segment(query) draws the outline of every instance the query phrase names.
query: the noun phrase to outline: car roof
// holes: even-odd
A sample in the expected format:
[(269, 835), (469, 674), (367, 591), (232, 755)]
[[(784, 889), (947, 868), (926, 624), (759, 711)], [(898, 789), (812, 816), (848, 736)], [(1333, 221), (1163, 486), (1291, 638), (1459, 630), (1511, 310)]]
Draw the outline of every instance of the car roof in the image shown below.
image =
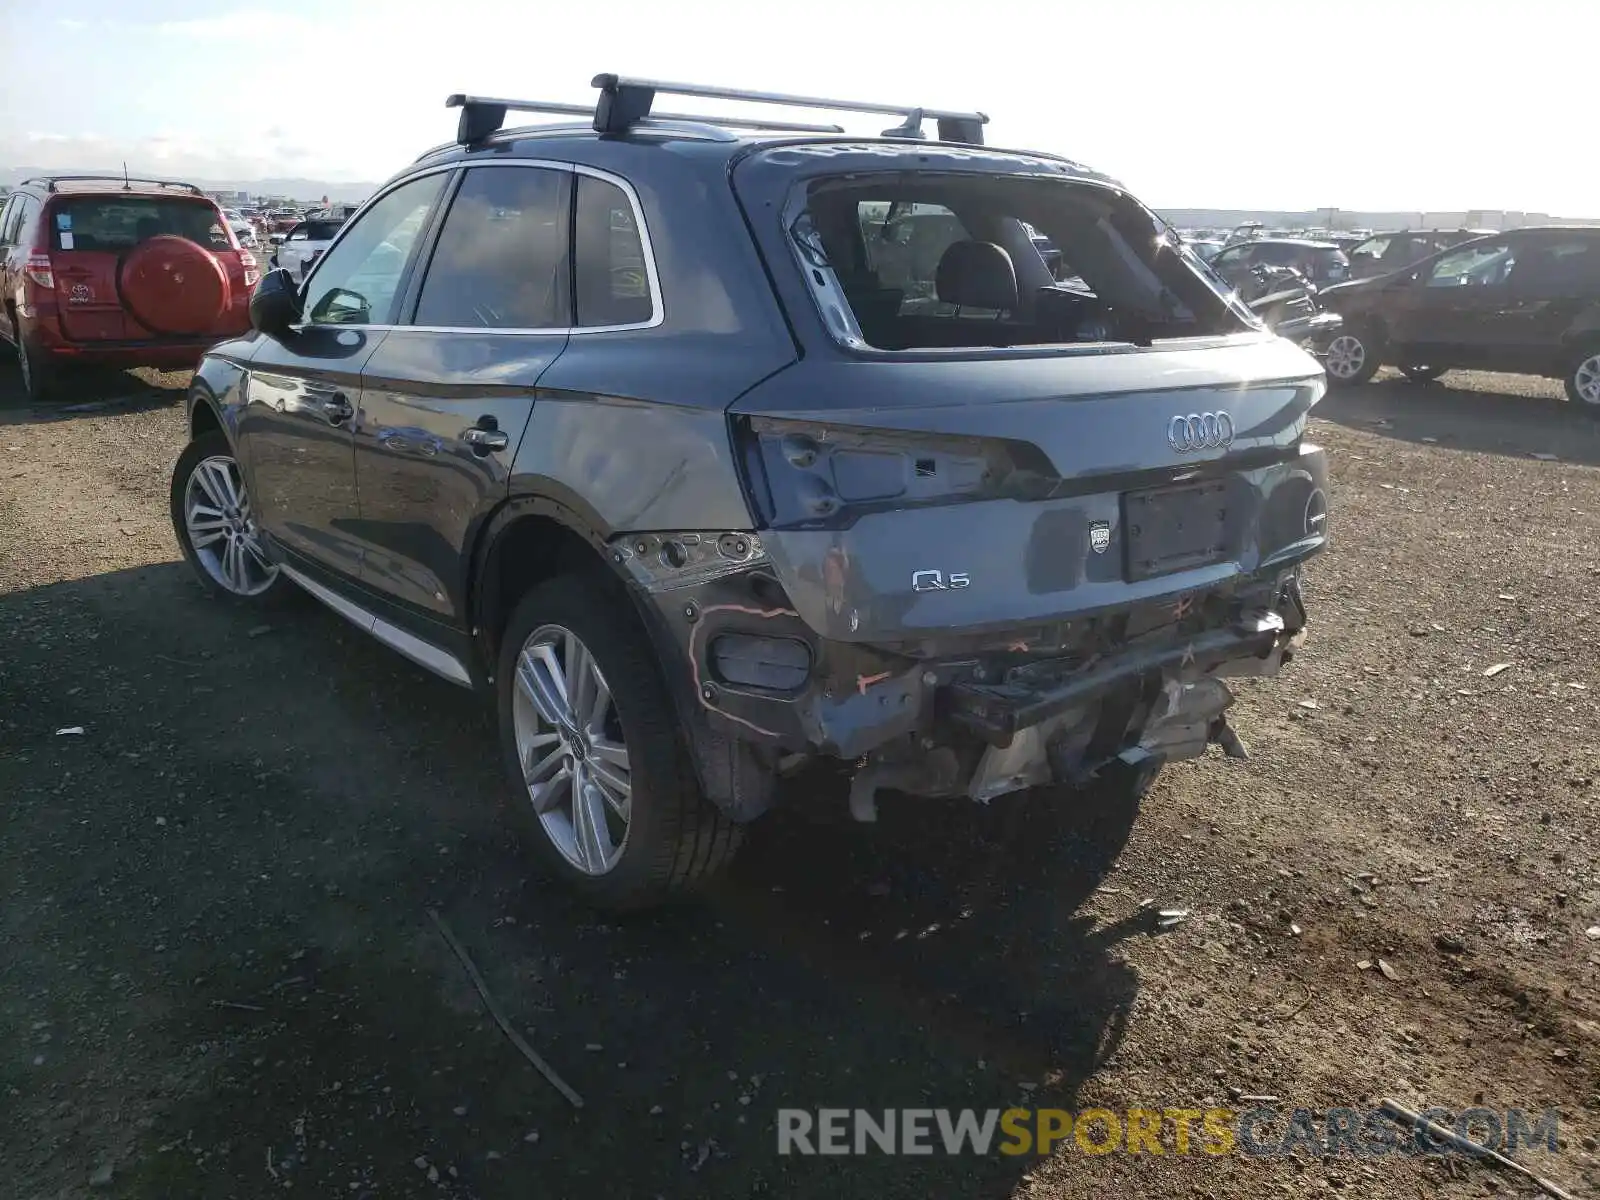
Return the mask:
[(931, 170), (975, 169), (987, 172), (1022, 163), (1036, 167), (1048, 164), (1075, 177), (1121, 187), (1116, 181), (1079, 163), (1051, 153), (930, 140), (842, 135), (775, 134), (770, 131), (729, 129), (708, 124), (663, 122), (617, 134), (598, 134), (590, 124), (566, 124), (504, 129), (468, 146), (451, 141), (427, 150), (383, 187), (420, 169), (511, 156), (584, 163), (603, 142), (661, 146), (677, 155), (708, 161), (728, 170), (739, 159), (770, 149), (793, 149), (799, 154), (843, 157), (852, 150), (883, 158), (885, 169), (904, 168), (907, 163), (927, 159)]
[(18, 184), (16, 190), (25, 190), (44, 195), (65, 195), (119, 193), (141, 196), (167, 196), (198, 200), (214, 203), (197, 185), (179, 181), (132, 178), (117, 176), (61, 175), (31, 177)]

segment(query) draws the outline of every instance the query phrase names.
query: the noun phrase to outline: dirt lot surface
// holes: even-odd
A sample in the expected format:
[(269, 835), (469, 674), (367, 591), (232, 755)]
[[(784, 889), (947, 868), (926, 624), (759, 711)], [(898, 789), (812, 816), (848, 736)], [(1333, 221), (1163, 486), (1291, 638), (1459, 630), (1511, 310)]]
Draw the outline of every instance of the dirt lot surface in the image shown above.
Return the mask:
[[(778, 1157), (778, 1107), (1249, 1107), (1240, 1092), (1319, 1110), (1396, 1098), (1415, 1106), (1559, 1108), (1561, 1148), (1518, 1154), (1575, 1195), (1600, 1194), (1600, 879), (1600, 433), (1544, 382), (1459, 374), (1422, 388), (1389, 378), (1323, 402), (1314, 436), (1333, 453), (1335, 546), (1310, 570), (1311, 639), (1285, 676), (1242, 685), (1235, 718), (1251, 760), (1209, 758), (1168, 769), (1133, 820), (1080, 795), (1038, 794), (986, 808), (891, 800), (878, 827), (851, 825), (839, 791), (813, 782), (757, 830), (732, 880), (691, 908), (624, 924), (597, 918), (532, 879), (500, 816), (491, 719), (476, 700), (420, 672), (309, 602), (266, 623), (205, 601), (180, 564), (167, 518), (167, 471), (182, 442), (181, 376), (98, 379), (50, 410), (26, 407), (9, 364), (0, 364), (0, 1104), (0, 1194), (22, 1197), (419, 1196), (1237, 1197), (1534, 1195), (1518, 1177), (1442, 1157), (1175, 1155), (1085, 1155), (1070, 1139), (1050, 1157)], [(577, 1113), (511, 1048), (426, 913), (447, 919), (515, 1023), (587, 1101)], [(1187, 908), (1189, 920), (1162, 933), (1152, 911)]]

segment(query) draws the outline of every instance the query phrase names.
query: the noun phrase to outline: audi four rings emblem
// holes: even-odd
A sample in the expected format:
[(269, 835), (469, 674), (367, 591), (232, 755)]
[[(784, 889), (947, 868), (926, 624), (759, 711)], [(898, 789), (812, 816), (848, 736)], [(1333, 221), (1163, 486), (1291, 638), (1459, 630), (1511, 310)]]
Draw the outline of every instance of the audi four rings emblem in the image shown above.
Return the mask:
[(1169, 443), (1176, 452), (1182, 453), (1204, 449), (1214, 449), (1226, 447), (1232, 443), (1235, 433), (1233, 420), (1226, 411), (1174, 415), (1169, 422), (1167, 433)]

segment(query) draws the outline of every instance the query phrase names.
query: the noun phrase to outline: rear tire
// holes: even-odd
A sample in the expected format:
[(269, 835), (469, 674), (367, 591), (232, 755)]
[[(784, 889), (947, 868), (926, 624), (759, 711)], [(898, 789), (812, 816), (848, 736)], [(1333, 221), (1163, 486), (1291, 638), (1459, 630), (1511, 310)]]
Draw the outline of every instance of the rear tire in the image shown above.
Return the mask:
[(1578, 405), (1591, 416), (1600, 418), (1600, 341), (1584, 345), (1573, 357), (1564, 376), (1565, 389), (1569, 400)]
[(20, 325), (13, 310), (12, 323), (16, 335), (15, 350), (24, 393), (31, 402), (42, 402), (50, 399), (57, 393), (59, 381), (59, 369), (39, 348)]
[(1382, 342), (1370, 329), (1359, 326), (1347, 326), (1330, 341), (1325, 363), (1325, 369), (1330, 384), (1337, 386), (1355, 386), (1368, 382), (1380, 367), (1383, 349)]
[(1410, 382), (1418, 384), (1425, 384), (1436, 380), (1444, 374), (1447, 368), (1430, 366), (1414, 366), (1407, 365), (1399, 367), (1401, 371)]
[(598, 578), (574, 574), (539, 584), (518, 602), (503, 633), (496, 677), (496, 699), (509, 814), (545, 872), (596, 906), (612, 910), (636, 910), (661, 904), (704, 884), (726, 868), (742, 838), (742, 829), (701, 795), (678, 728), (679, 723), (649, 639), (627, 601)]

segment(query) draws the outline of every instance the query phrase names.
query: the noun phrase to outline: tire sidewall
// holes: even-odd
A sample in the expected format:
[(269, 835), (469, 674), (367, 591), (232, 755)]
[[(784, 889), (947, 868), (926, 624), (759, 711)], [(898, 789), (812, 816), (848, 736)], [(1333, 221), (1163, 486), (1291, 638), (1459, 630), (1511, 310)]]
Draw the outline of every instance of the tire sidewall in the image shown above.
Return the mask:
[(222, 587), (199, 560), (189, 536), (184, 510), (184, 500), (189, 478), (200, 462), (211, 457), (221, 455), (237, 460), (233, 447), (221, 430), (210, 430), (191, 440), (174, 463), (169, 488), (169, 510), (175, 536), (184, 559), (197, 581), (213, 598), (246, 607), (263, 607), (276, 605), (284, 601), (294, 590), (280, 573), (267, 588), (253, 596), (241, 596)]
[[(495, 702), (508, 814), (546, 876), (580, 893), (590, 903), (617, 910), (647, 907), (663, 898), (663, 866), (669, 866), (677, 835), (671, 819), (680, 789), (693, 786), (670, 701), (642, 629), (622, 598), (618, 598), (604, 580), (570, 574), (538, 585), (519, 602), (503, 631), (495, 678)], [(629, 756), (631, 799), (629, 826), (619, 862), (605, 875), (591, 876), (572, 866), (552, 843), (530, 801), (517, 752), (513, 713), (517, 660), (526, 639), (546, 623), (563, 626), (577, 636), (593, 656), (610, 689)]]

